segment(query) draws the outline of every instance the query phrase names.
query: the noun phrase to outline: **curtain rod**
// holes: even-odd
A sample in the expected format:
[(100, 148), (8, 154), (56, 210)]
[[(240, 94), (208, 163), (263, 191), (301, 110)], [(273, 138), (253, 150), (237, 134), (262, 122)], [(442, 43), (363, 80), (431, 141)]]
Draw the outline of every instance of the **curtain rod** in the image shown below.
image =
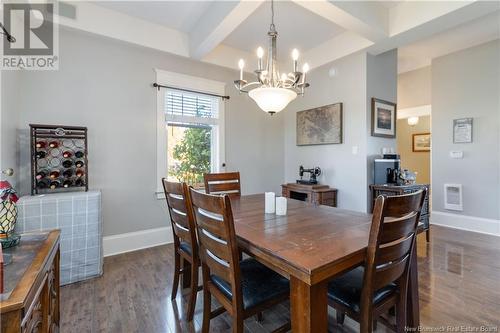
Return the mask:
[(223, 100), (227, 99), (228, 101), (230, 98), (230, 96), (225, 96), (216, 94), (208, 93), (192, 90), (178, 88), (169, 86), (161, 85), (157, 83), (153, 83), (153, 87), (158, 88), (156, 89), (160, 90), (160, 88), (166, 88), (174, 90), (183, 91), (194, 93), (202, 94), (211, 96), (218, 97), (222, 98)]

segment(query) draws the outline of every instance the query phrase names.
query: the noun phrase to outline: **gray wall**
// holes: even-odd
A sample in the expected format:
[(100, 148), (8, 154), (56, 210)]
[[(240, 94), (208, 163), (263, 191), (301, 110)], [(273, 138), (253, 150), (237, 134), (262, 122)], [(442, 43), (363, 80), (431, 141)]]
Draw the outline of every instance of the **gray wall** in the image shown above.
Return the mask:
[[(500, 167), (499, 117), (500, 111), (500, 41), (496, 40), (479, 46), (467, 49), (432, 60), (432, 123), (433, 135), (432, 164), (433, 210), (444, 212), (443, 183), (456, 183), (463, 184), (464, 215), (495, 219), (499, 219), (500, 193), (499, 173)], [(473, 117), (473, 144), (453, 144), (452, 133), (453, 118)], [(453, 150), (463, 150), (464, 159), (450, 159), (449, 152)]]
[(376, 56), (367, 54), (367, 59), (366, 104), (366, 114), (367, 160), (367, 179), (366, 194), (368, 199), (367, 204), (367, 209), (370, 210), (372, 205), (371, 198), (371, 193), (369, 192), (368, 185), (373, 183), (374, 174), (373, 167), (374, 159), (380, 158), (384, 147), (396, 150), (396, 139), (376, 137), (371, 136), (372, 119), (371, 102), (372, 97), (395, 103), (397, 99), (397, 50), (392, 50)]
[[(320, 166), (323, 172), (319, 179), (321, 183), (327, 184), (338, 189), (338, 206), (343, 208), (364, 211), (366, 207), (366, 202), (360, 193), (366, 193), (366, 53), (358, 53), (312, 70), (308, 78), (311, 86), (303, 98), (298, 98), (284, 111), (285, 121), (285, 178), (287, 182), (294, 182), (298, 177), (298, 171), (300, 164), (308, 168), (316, 166)], [(306, 146), (296, 146), (296, 112), (338, 102), (343, 102), (343, 144)], [(337, 74), (333, 77), (328, 76), (331, 67), (335, 68)], [(352, 146), (358, 146), (357, 156), (352, 153)]]
[[(6, 103), (19, 115), (18, 128), (25, 132), (29, 123), (43, 123), (87, 126), (89, 130), (89, 172), (90, 188), (102, 189), (104, 232), (105, 236), (166, 226), (168, 222), (163, 200), (157, 200), (154, 194), (156, 190), (156, 90), (150, 86), (155, 79), (153, 68), (160, 69), (227, 82), (226, 93), (232, 97), (226, 104), (226, 159), (228, 170), (240, 170), (242, 178), (243, 193), (254, 193), (272, 190), (278, 191), (283, 179), (283, 119), (281, 115), (271, 117), (263, 112), (245, 95), (239, 95), (232, 86), (232, 81), (238, 75), (236, 71), (187, 59), (97, 36), (60, 29), (60, 67), (58, 71), (21, 72), (19, 82), (12, 82), (10, 77), (3, 76), (2, 93)], [(24, 175), (21, 175), (21, 185), (26, 194), (29, 187), (27, 177), (28, 162), (23, 162)], [(27, 142), (21, 142), (21, 148), (24, 161), (28, 147)], [(22, 91), (22, 96), (9, 95), (12, 90)]]
[[(308, 77), (311, 87), (304, 97), (295, 102), (288, 107), (285, 114), (285, 176), (287, 181), (292, 182), (298, 178), (298, 169), (301, 164), (307, 167), (320, 166), (324, 172), (319, 181), (338, 189), (338, 207), (366, 212), (370, 206), (368, 195), (368, 185), (371, 181), (372, 167), (372, 160), (375, 154), (379, 154), (382, 147), (395, 147), (395, 140), (371, 137), (370, 132), (371, 104), (370, 97), (376, 97), (392, 101), (396, 101), (397, 79), (397, 51), (393, 50), (378, 56), (372, 56), (362, 52), (346, 57), (313, 70)], [(343, 102), (343, 144), (334, 145), (296, 146), (296, 112), (337, 102)], [(335, 69), (336, 75), (332, 77), (328, 74), (331, 68)], [(353, 152), (357, 147), (357, 155)]]
[(2, 81), (6, 81), (6, 83), (2, 85), (2, 90), (0, 121), (0, 170), (3, 170), (7, 168), (13, 168), (15, 173), (14, 177), (7, 177), (2, 174), (1, 178), (9, 181), (15, 187), (17, 187), (18, 159), (17, 126), (19, 119), (18, 113), (16, 109), (16, 102), (19, 98), (21, 91), (18, 84), (20, 73), (16, 71), (1, 71), (1, 75)]
[(398, 93), (397, 100), (399, 109), (409, 108), (418, 106), (431, 104), (431, 66), (421, 68), (407, 72), (398, 75)]

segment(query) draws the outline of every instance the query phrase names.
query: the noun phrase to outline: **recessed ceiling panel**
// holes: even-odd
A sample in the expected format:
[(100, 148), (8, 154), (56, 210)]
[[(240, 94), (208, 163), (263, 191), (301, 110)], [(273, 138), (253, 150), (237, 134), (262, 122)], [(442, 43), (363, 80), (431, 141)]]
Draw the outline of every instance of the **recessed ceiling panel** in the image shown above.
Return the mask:
[(125, 14), (187, 33), (191, 31), (201, 17), (211, 5), (211, 1), (101, 1), (93, 3)]
[[(309, 49), (317, 46), (335, 37), (344, 31), (341, 27), (289, 1), (278, 1), (274, 3), (275, 9), (275, 25), (278, 32), (278, 54), (278, 61), (289, 55), (292, 49), (296, 48), (303, 52)], [(223, 43), (232, 47), (243, 50), (253, 52), (260, 46), (267, 48), (268, 40), (267, 35), (271, 20), (271, 1), (266, 1), (226, 38)]]

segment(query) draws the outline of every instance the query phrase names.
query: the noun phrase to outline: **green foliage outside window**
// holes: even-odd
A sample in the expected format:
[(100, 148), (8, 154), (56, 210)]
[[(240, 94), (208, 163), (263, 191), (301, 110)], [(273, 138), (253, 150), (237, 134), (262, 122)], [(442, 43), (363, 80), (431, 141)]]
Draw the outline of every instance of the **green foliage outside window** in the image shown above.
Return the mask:
[(180, 143), (175, 146), (173, 150), (173, 158), (179, 162), (169, 167), (169, 175), (175, 177), (178, 181), (185, 182), (191, 185), (195, 185), (203, 183), (203, 174), (210, 172), (211, 150), (211, 128), (188, 128), (184, 131), (184, 135)]

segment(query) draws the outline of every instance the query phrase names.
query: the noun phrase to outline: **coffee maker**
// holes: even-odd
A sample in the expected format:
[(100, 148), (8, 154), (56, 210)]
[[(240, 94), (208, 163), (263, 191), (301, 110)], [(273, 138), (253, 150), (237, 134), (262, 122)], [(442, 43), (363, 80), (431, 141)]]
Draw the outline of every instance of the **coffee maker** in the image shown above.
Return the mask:
[(382, 159), (374, 159), (374, 184), (397, 184), (399, 176), (401, 162), (399, 154), (385, 154)]

